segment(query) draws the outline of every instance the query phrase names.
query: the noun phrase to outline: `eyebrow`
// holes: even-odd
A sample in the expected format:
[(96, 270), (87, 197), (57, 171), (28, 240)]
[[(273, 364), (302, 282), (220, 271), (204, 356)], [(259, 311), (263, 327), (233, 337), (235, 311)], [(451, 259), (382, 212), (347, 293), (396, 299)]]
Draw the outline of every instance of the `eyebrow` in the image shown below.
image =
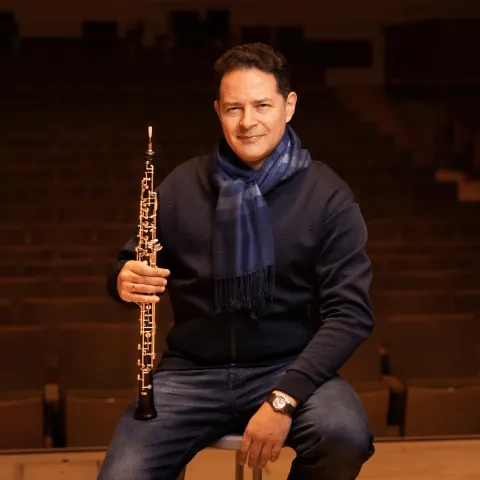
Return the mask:
[[(269, 98), (263, 98), (261, 99), (255, 100), (251, 103), (257, 104), (268, 103), (273, 103), (273, 100)], [(242, 104), (239, 102), (224, 102), (224, 106), (230, 107), (231, 106), (237, 106)]]

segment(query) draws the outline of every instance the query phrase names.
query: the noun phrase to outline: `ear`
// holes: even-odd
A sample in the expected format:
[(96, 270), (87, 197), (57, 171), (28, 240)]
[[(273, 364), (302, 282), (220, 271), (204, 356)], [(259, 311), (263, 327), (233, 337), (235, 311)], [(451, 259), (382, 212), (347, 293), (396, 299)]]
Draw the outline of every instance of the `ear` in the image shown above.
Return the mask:
[(297, 100), (297, 95), (294, 91), (290, 92), (285, 102), (286, 114), (286, 120), (287, 124), (290, 121), (294, 114)]
[(218, 100), (215, 100), (214, 103), (214, 108), (216, 112), (218, 117), (220, 118), (220, 108)]

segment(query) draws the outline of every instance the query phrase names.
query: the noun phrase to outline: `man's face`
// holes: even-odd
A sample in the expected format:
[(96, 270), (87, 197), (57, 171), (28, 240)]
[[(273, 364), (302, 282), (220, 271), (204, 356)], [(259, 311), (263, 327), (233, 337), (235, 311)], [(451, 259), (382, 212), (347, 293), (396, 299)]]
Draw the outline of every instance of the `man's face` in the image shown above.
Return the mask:
[(237, 70), (225, 74), (220, 85), (219, 98), (214, 105), (220, 120), (225, 138), (232, 149), (242, 161), (254, 169), (260, 168), (264, 161), (280, 141), (284, 133), (287, 124), (292, 118), (295, 108), (297, 98), (295, 93), (291, 91), (286, 100), (278, 91), (275, 76), (253, 68)]

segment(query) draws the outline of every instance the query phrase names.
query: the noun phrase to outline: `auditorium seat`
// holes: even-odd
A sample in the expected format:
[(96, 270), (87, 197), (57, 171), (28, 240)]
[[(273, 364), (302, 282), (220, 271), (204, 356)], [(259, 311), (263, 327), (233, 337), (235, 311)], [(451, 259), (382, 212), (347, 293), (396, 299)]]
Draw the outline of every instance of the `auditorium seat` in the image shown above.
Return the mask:
[(59, 385), (62, 390), (83, 389), (113, 389), (134, 388), (136, 384), (138, 351), (137, 346), (140, 337), (139, 322), (121, 323), (104, 323), (100, 320), (88, 322), (68, 321), (61, 326), (59, 332)]
[(54, 375), (58, 362), (58, 350), (61, 346), (59, 343), (59, 330), (64, 323), (73, 321), (88, 322), (103, 321), (107, 318), (106, 311), (107, 298), (98, 296), (90, 297), (84, 297), (77, 296), (73, 297), (28, 297), (23, 299), (20, 311), (20, 317), (19, 321), (23, 323), (38, 324), (46, 327), (48, 331), (48, 336), (45, 341), (48, 352), (48, 363), (50, 370), (49, 376)]
[(410, 437), (420, 436), (480, 435), (480, 429), (480, 377), (468, 379), (435, 379), (413, 380), (409, 382), (406, 395), (406, 409), (403, 430), (403, 434)]
[[(400, 380), (404, 390), (404, 394), (400, 401), (404, 408), (403, 427), (403, 435), (469, 434), (473, 432), (480, 433), (480, 425), (476, 419), (477, 406), (480, 402), (480, 322), (473, 314), (445, 314), (443, 315), (389, 315), (383, 326), (384, 342), (388, 357), (389, 372), (395, 378)], [(455, 413), (463, 411), (457, 418)], [(471, 425), (466, 419), (471, 418)]]
[(391, 392), (387, 384), (383, 382), (364, 382), (360, 383), (353, 383), (352, 385), (359, 397), (365, 410), (368, 419), (369, 427), (374, 434), (376, 438), (385, 437), (398, 437), (400, 433), (399, 426), (389, 422), (389, 417)]
[(480, 323), (475, 315), (471, 314), (445, 314), (407, 315), (388, 315), (382, 327), (383, 343), (387, 350), (391, 373), (403, 381), (415, 378), (461, 378), (478, 376), (480, 369)]
[(4, 392), (0, 393), (0, 450), (19, 449), (34, 449), (46, 447), (44, 417), (43, 390), (35, 390), (33, 391), (18, 391), (6, 393)]
[(370, 383), (380, 381), (382, 376), (382, 363), (381, 352), (382, 348), (381, 341), (381, 334), (379, 329), (375, 327), (370, 337), (364, 342), (360, 346), (342, 367), (339, 372), (348, 382), (357, 383)]
[(398, 436), (399, 429), (394, 425), (388, 425), (388, 417), (390, 401), (390, 385), (382, 379), (382, 371), (381, 338), (379, 329), (375, 328), (372, 333), (369, 339), (365, 341), (342, 367), (338, 373), (354, 388), (363, 404), (369, 419), (370, 427), (376, 436)]
[(46, 329), (40, 326), (10, 326), (0, 325), (0, 449), (13, 449), (40, 448), (45, 446), (44, 401), (44, 388), (46, 377)]
[(0, 325), (0, 392), (8, 394), (17, 391), (43, 391), (46, 377), (47, 359), (47, 349), (46, 345), (48, 332), (44, 326), (38, 325)]
[(133, 402), (137, 390), (129, 389), (122, 390), (74, 390), (66, 392), (65, 399), (65, 447), (71, 448), (76, 447), (107, 447), (113, 434), (115, 427), (128, 406)]
[(69, 322), (60, 328), (59, 378), (60, 406), (66, 434), (66, 446), (102, 446), (107, 445), (116, 423), (128, 404), (132, 401), (137, 391), (137, 376), (139, 369), (137, 362), (139, 355), (137, 347), (140, 336), (138, 322), (105, 324), (100, 322), (90, 323), (77, 323)]

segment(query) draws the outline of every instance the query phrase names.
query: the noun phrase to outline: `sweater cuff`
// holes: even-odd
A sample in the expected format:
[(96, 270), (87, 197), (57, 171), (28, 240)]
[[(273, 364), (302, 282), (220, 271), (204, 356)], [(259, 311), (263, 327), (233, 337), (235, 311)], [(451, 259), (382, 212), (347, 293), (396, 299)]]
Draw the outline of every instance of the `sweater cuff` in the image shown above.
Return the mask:
[(290, 370), (284, 374), (273, 390), (279, 390), (296, 399), (303, 404), (318, 387), (309, 377), (295, 370)]
[(133, 302), (127, 302), (122, 299), (119, 295), (117, 289), (117, 280), (118, 276), (124, 265), (128, 260), (123, 260), (118, 263), (110, 273), (107, 278), (107, 290), (111, 297), (116, 301), (120, 303), (129, 307), (137, 307), (137, 304)]

